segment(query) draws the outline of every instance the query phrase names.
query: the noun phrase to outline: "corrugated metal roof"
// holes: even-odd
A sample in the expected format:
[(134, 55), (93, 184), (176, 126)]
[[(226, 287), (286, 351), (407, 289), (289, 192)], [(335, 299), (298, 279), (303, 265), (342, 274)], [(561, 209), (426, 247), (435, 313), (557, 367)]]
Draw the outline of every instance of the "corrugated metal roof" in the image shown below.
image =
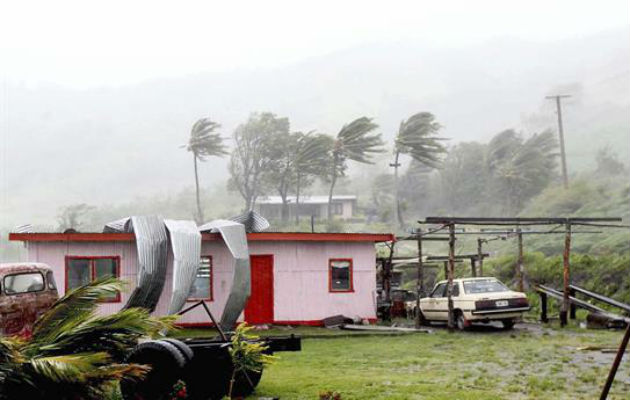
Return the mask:
[[(302, 204), (328, 204), (328, 196), (300, 196), (299, 203)], [(282, 204), (282, 198), (279, 196), (264, 196), (266, 197), (261, 197), (256, 200), (256, 204)], [(352, 201), (357, 199), (357, 196), (353, 195), (334, 195), (332, 201)], [(295, 204), (296, 200), (296, 196), (287, 196), (287, 201), (291, 204)]]

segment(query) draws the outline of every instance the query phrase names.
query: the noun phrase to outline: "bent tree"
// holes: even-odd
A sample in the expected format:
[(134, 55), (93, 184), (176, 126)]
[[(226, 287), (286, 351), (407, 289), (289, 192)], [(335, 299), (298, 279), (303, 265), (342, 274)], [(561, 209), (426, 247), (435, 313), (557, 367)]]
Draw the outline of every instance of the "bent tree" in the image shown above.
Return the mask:
[(222, 157), (228, 154), (226, 147), (220, 134), (215, 132), (221, 125), (207, 118), (201, 118), (192, 127), (189, 140), (186, 149), (193, 153), (195, 182), (196, 194), (196, 203), (197, 209), (195, 219), (198, 223), (203, 223), (204, 219), (203, 213), (200, 202), (200, 192), (198, 174), (198, 161), (203, 162), (209, 156), (213, 156)]
[(437, 135), (442, 126), (435, 121), (434, 114), (427, 112), (419, 112), (401, 122), (395, 142), (394, 149), (395, 159), (393, 164), (394, 170), (395, 210), (399, 225), (404, 227), (404, 221), (400, 204), (400, 197), (398, 181), (398, 176), (399, 158), (400, 154), (406, 154), (422, 165), (432, 169), (440, 167), (440, 156), (446, 152), (446, 147), (441, 143), (446, 139)]
[(384, 152), (382, 139), (380, 133), (370, 134), (379, 126), (373, 122), (371, 118), (361, 117), (343, 126), (333, 143), (332, 156), (329, 172), (330, 187), (328, 199), (328, 220), (332, 220), (332, 201), (334, 189), (338, 177), (344, 176), (347, 166), (348, 160), (366, 164), (372, 164), (371, 155)]

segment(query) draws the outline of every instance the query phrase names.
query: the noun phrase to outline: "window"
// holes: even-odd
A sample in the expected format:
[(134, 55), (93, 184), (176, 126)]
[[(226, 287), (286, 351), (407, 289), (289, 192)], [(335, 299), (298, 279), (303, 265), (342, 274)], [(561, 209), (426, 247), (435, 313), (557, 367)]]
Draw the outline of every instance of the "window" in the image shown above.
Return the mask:
[(57, 290), (56, 284), (53, 273), (52, 271), (48, 271), (46, 274), (46, 279), (48, 287), (48, 289), (53, 290)]
[(332, 215), (342, 215), (343, 213), (343, 203), (331, 203), (331, 211)]
[(212, 256), (201, 256), (200, 265), (190, 293), (188, 297), (188, 301), (201, 300), (213, 301), (212, 278)]
[[(452, 297), (458, 297), (459, 295), (459, 284), (455, 282), (453, 282), (452, 293), (451, 292)], [(446, 295), (449, 293), (445, 292), (445, 296)]]
[[(110, 277), (120, 277), (120, 258), (116, 256), (112, 257), (98, 257), (68, 256), (66, 259), (66, 291), (72, 289), (85, 285), (95, 280)], [(120, 293), (116, 293), (108, 296), (104, 301), (107, 302), (120, 302)]]
[(352, 271), (352, 259), (329, 259), (329, 292), (353, 292)]
[(430, 297), (433, 298), (439, 298), (444, 297), (445, 287), (446, 289), (446, 283), (442, 283), (438, 285), (431, 294)]
[(6, 276), (3, 283), (6, 295), (43, 291), (44, 289), (44, 278), (42, 274), (38, 272), (31, 273), (26, 273), (10, 275)]
[(500, 282), (495, 280), (473, 280), (469, 281), (464, 281), (463, 283), (465, 292), (468, 294), (486, 293), (501, 292), (509, 291), (509, 288), (508, 288)]

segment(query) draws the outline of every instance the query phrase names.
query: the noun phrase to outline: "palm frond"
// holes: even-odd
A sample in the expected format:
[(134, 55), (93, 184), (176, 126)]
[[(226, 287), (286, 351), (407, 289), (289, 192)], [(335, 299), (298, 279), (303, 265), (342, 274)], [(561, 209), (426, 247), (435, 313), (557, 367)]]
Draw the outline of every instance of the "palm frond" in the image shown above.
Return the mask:
[(33, 370), (42, 376), (54, 382), (76, 382), (85, 381), (84, 372), (98, 367), (108, 362), (109, 358), (108, 354), (103, 351), (98, 353), (79, 353), (75, 354), (33, 358), (28, 363)]
[(61, 334), (65, 330), (93, 314), (98, 305), (98, 301), (117, 293), (122, 290), (125, 286), (123, 282), (114, 278), (105, 278), (107, 279), (97, 280), (85, 285), (69, 291), (38, 319), (34, 325), (32, 342), (46, 342)]
[(398, 152), (409, 155), (415, 160), (431, 168), (438, 168), (441, 162), (441, 155), (447, 152), (446, 148), (441, 142), (448, 139), (438, 136), (441, 125), (435, 121), (433, 114), (426, 112), (420, 112), (401, 122), (398, 134), (395, 143), (395, 147)]
[(361, 117), (342, 127), (337, 136), (337, 145), (334, 151), (338, 152), (340, 156), (358, 162), (372, 164), (371, 155), (384, 152), (383, 143), (380, 133), (369, 135), (373, 131), (379, 126), (366, 117)]
[(227, 147), (224, 142), (224, 140), (219, 133), (214, 131), (222, 126), (208, 118), (201, 118), (193, 125), (187, 146), (187, 150), (192, 152), (199, 160), (204, 161), (206, 156), (216, 156), (221, 157), (228, 154)]

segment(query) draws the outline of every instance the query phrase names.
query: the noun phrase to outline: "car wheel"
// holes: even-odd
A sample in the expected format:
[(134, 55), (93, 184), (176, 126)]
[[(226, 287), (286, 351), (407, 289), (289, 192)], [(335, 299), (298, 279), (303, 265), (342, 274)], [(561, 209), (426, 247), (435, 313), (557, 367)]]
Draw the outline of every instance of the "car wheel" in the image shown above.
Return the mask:
[(515, 323), (515, 320), (511, 319), (501, 320), (504, 329), (506, 330), (510, 330), (514, 327)]
[(422, 312), (416, 308), (415, 311), (418, 315), (419, 319), (419, 322), (421, 326), (427, 326), (430, 324), (428, 320), (427, 320)]
[(459, 331), (465, 331), (468, 327), (468, 323), (465, 318), (463, 313), (460, 311), (455, 315), (456, 321), (456, 325)]

